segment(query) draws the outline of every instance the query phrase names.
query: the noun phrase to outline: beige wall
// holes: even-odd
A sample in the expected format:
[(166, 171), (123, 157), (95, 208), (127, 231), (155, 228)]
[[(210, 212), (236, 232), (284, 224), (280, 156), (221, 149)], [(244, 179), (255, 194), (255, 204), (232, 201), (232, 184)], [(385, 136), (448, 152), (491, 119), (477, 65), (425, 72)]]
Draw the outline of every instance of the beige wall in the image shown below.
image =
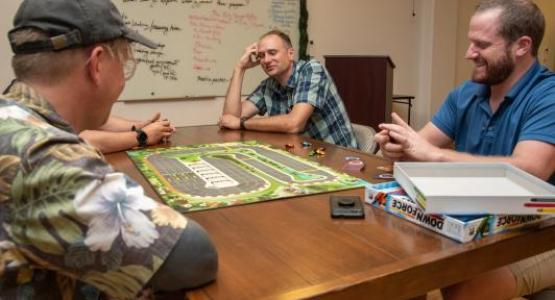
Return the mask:
[[(455, 85), (455, 63), (454, 56), (456, 45), (457, 0), (342, 0), (309, 0), (309, 34), (314, 43), (310, 48), (310, 54), (321, 60), (323, 55), (336, 54), (390, 55), (397, 66), (394, 72), (394, 93), (412, 94), (416, 96), (412, 122), (418, 127), (426, 123), (447, 92)], [(126, 117), (143, 119), (158, 111), (170, 119), (178, 126), (216, 124), (223, 102), (221, 97), (198, 100), (174, 101), (120, 102), (115, 104), (113, 112)], [(10, 21), (14, 13), (13, 4), (7, 5), (2, 1), (0, 5), (3, 16), (0, 20), (0, 30), (2, 37), (0, 47), (3, 51), (9, 51), (5, 33), (10, 27)], [(0, 61), (0, 85), (5, 85), (13, 76), (7, 61)], [(412, 17), (413, 3), (416, 15)], [(398, 110), (405, 111), (404, 106)], [(236, 45), (242, 48), (246, 45)], [(0, 57), (6, 57), (5, 52)]]
[[(309, 5), (309, 38), (315, 42), (309, 53), (322, 61), (324, 55), (340, 54), (363, 55), (389, 55), (395, 64), (394, 75), (394, 94), (407, 94), (416, 96), (411, 122), (417, 129), (429, 121), (431, 110), (443, 99), (445, 92), (453, 87), (455, 74), (454, 55), (456, 40), (456, 11), (457, 1), (453, 0), (392, 1), (382, 0), (344, 0), (339, 7), (336, 0), (310, 0)], [(393, 109), (405, 115), (407, 107), (398, 105)], [(412, 15), (414, 2), (415, 17)]]
[[(464, 59), (465, 52), (468, 46), (467, 33), (469, 21), (479, 0), (458, 0), (458, 6), (459, 18), (457, 27), (457, 40), (456, 81), (457, 85), (470, 78), (472, 67), (472, 63)], [(546, 31), (538, 55), (539, 62), (549, 67), (551, 70), (555, 70), (555, 1), (551, 0), (536, 0), (534, 1), (542, 11), (546, 19)]]
[(537, 0), (535, 1), (540, 8), (544, 14), (546, 19), (546, 31), (541, 45), (539, 50), (538, 57), (540, 62), (548, 67), (553, 71), (555, 71), (555, 1), (551, 0)]
[(456, 83), (459, 84), (469, 79), (472, 69), (472, 64), (469, 60), (464, 59), (465, 53), (468, 47), (468, 39), (467, 37), (469, 21), (474, 11), (475, 7), (479, 0), (458, 0), (458, 16), (459, 14), (457, 29), (456, 56)]
[(7, 38), (7, 31), (11, 28), (13, 16), (15, 12), (15, 7), (7, 7), (4, 2), (0, 2), (0, 66), (0, 92), (3, 90), (13, 77), (13, 73), (11, 71), (11, 65), (10, 61), (11, 55), (11, 50)]
[(309, 37), (314, 43), (309, 50), (311, 55), (323, 62), (323, 55), (389, 55), (396, 66), (394, 70), (394, 85), (396, 93), (415, 93), (417, 88), (416, 80), (418, 61), (418, 53), (415, 47), (418, 43), (418, 24), (423, 21), (418, 11), (416, 17), (412, 17), (412, 1), (362, 0), (343, 0), (339, 6), (337, 0), (309, 0)]
[[(458, 18), (457, 13), (458, 1), (444, 1), (438, 0), (434, 12), (434, 42), (432, 68), (432, 81), (429, 87), (431, 90), (431, 96), (428, 110), (423, 112), (422, 117), (429, 121), (430, 115), (434, 114), (442, 103), (449, 92), (455, 85), (455, 80), (456, 42), (456, 38), (457, 22)], [(430, 114), (423, 114), (429, 110)]]

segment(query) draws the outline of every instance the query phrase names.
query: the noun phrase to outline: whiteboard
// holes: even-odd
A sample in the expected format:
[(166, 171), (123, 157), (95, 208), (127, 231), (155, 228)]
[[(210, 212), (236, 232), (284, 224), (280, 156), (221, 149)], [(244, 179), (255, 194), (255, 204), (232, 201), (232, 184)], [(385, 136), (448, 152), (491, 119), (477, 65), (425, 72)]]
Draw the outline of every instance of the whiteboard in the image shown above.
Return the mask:
[[(262, 34), (273, 29), (279, 29), (289, 34), (296, 49), (298, 44), (299, 34), (298, 25), (300, 4), (298, 0), (114, 0), (128, 26), (160, 44), (160, 48), (153, 50), (138, 44), (135, 49), (135, 55), (138, 61), (137, 72), (128, 82), (119, 100), (165, 99), (216, 96), (225, 95), (233, 69), (247, 46), (257, 41)], [(266, 76), (258, 66), (247, 71), (244, 80), (242, 94), (249, 94)]]

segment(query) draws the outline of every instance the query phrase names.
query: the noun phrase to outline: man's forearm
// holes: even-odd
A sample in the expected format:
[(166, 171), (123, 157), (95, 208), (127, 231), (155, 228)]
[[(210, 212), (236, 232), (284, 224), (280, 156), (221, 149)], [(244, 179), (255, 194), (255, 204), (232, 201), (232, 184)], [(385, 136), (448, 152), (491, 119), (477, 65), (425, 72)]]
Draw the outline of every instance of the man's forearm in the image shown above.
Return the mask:
[(245, 70), (237, 66), (234, 70), (226, 95), (223, 108), (223, 114), (230, 114), (241, 118), (241, 111), (242, 113), (241, 104), (241, 94), (242, 86)]
[(509, 163), (541, 179), (546, 180), (550, 177), (553, 171), (546, 167), (537, 166), (536, 164), (530, 163), (530, 159), (522, 159), (512, 156), (490, 156), (474, 155), (449, 149), (440, 149), (434, 157), (437, 157), (432, 161), (441, 162), (464, 162), (503, 163)]
[(244, 123), (247, 130), (262, 131), (278, 132), (287, 133), (300, 133), (304, 130), (304, 126), (300, 125), (299, 123), (292, 120), (291, 116), (287, 115), (276, 115), (276, 116), (257, 118), (252, 118), (248, 120)]
[(120, 117), (114, 116), (110, 116), (105, 124), (104, 124), (97, 130), (110, 131), (117, 132), (126, 131), (130, 131), (132, 126), (136, 124), (141, 122), (128, 120)]
[(97, 148), (103, 153), (108, 153), (126, 150), (134, 147), (138, 146), (137, 135), (135, 132), (113, 132), (103, 131), (89, 130), (85, 130), (80, 133), (80, 137), (87, 141), (90, 144)]

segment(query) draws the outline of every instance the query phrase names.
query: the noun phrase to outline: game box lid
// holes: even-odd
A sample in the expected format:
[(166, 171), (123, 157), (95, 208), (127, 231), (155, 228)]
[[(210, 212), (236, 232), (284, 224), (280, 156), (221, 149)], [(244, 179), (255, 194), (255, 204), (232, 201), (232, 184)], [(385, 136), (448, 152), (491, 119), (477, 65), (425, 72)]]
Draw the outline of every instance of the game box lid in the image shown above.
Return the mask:
[(426, 213), (459, 215), (478, 214), (555, 214), (555, 187), (542, 180), (506, 163), (438, 163), (416, 162), (399, 162), (394, 164), (394, 177), (407, 193), (412, 198), (424, 209)]

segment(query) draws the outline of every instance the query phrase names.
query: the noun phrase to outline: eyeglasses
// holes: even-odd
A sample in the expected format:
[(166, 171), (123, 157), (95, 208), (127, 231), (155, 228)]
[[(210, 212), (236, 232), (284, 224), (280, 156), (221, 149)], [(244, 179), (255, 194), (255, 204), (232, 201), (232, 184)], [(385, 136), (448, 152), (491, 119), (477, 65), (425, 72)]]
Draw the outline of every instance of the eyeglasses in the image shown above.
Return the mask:
[(128, 43), (124, 45), (110, 45), (110, 51), (113, 55), (115, 57), (120, 61), (123, 67), (124, 79), (127, 81), (131, 79), (134, 75), (136, 70), (138, 61), (134, 58), (134, 50), (132, 44)]
[(126, 59), (125, 62), (121, 63), (123, 64), (124, 78), (127, 81), (131, 79), (134, 75), (136, 70), (138, 61), (135, 58), (131, 53), (131, 56)]
[(138, 62), (133, 55), (134, 51), (132, 45), (128, 43), (124, 45), (119, 44), (119, 45), (112, 43), (108, 43), (101, 46), (107, 50), (110, 55), (118, 60), (122, 64), (124, 77), (126, 81), (130, 80), (134, 76), (137, 66)]

